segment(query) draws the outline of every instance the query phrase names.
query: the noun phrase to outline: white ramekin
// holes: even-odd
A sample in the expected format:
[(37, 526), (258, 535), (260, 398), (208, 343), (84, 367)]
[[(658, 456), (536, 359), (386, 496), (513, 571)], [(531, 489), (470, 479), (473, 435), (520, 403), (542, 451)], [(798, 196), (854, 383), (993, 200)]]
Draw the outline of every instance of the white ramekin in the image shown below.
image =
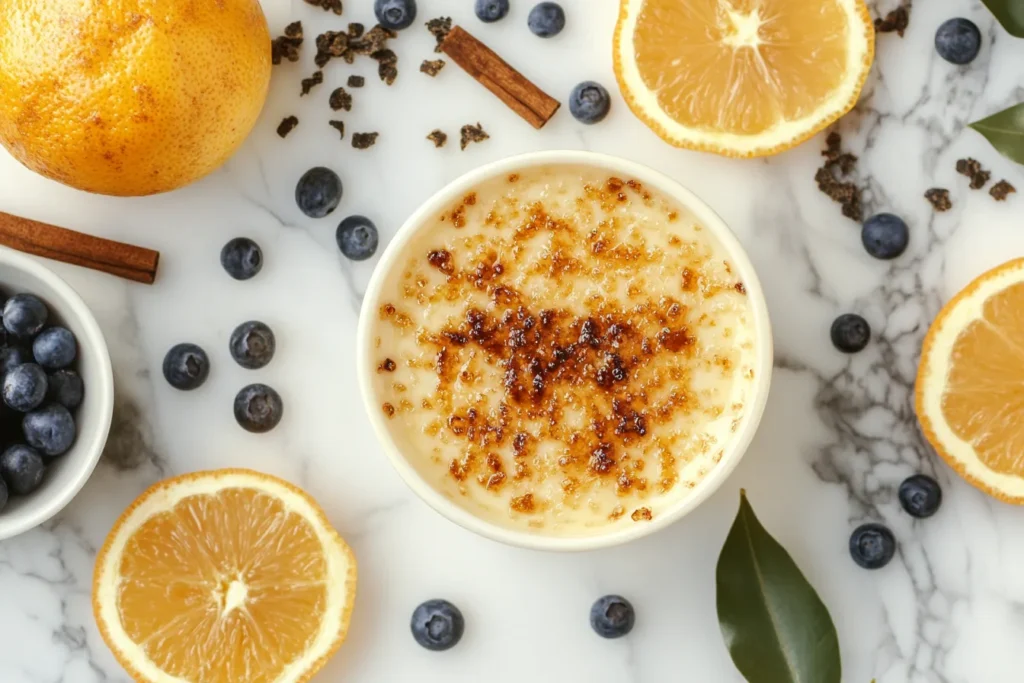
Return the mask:
[[(373, 429), (395, 468), (412, 490), (434, 509), (460, 526), (490, 539), (521, 547), (555, 551), (579, 551), (619, 545), (653, 533), (677, 521), (697, 507), (717, 489), (735, 468), (747, 449), (759, 424), (768, 396), (773, 360), (773, 347), (769, 318), (762, 288), (752, 265), (739, 242), (719, 216), (699, 198), (670, 178), (641, 164), (602, 154), (578, 151), (547, 151), (517, 156), (489, 164), (468, 173), (453, 181), (425, 202), (401, 227), (384, 252), (373, 274), (363, 301), (357, 336), (357, 371), (364, 403)], [(740, 424), (720, 461), (689, 494), (648, 522), (598, 535), (559, 537), (535, 534), (502, 526), (477, 516), (446, 497), (423, 479), (398, 446), (391, 433), (391, 423), (383, 417), (375, 387), (374, 331), (382, 288), (391, 269), (397, 267), (407, 244), (442, 211), (484, 181), (528, 168), (562, 164), (582, 165), (599, 168), (619, 177), (632, 178), (686, 206), (723, 246), (746, 289), (752, 310), (756, 344), (755, 385)]]
[(82, 488), (94, 469), (103, 451), (111, 424), (114, 399), (112, 367), (105, 339), (93, 315), (79, 295), (65, 282), (36, 259), (0, 246), (0, 290), (6, 297), (21, 292), (36, 294), (45, 302), (50, 312), (50, 322), (58, 321), (74, 333), (78, 344), (76, 368), (82, 377), (85, 389), (83, 402), (74, 413), (77, 430), (76, 440), (69, 451), (55, 459), (48, 467), (42, 485), (30, 495), (18, 497), (12, 496), (4, 509), (0, 511), (0, 539), (6, 539), (38, 526), (62, 510)]

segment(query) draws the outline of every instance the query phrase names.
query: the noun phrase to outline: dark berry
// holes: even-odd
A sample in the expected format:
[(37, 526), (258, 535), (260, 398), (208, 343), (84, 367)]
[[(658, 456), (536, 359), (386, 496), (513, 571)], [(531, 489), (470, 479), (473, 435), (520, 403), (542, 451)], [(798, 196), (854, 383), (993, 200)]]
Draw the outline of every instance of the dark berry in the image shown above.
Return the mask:
[(593, 81), (585, 81), (574, 87), (569, 98), (569, 106), (571, 114), (579, 121), (585, 124), (594, 124), (602, 120), (607, 116), (611, 104), (610, 95), (604, 87)]
[(36, 490), (42, 481), (45, 469), (45, 462), (41, 455), (31, 447), (20, 444), (9, 446), (0, 456), (0, 474), (10, 492), (19, 495), (26, 495)]
[(339, 225), (336, 232), (336, 241), (342, 253), (348, 258), (355, 261), (361, 261), (372, 257), (378, 247), (379, 239), (378, 231), (374, 223), (364, 216), (355, 215), (345, 218)]
[(410, 26), (415, 20), (417, 12), (416, 0), (375, 0), (374, 11), (377, 19), (382, 27), (392, 30), (401, 30)]
[(486, 23), (492, 23), (501, 20), (508, 14), (510, 7), (509, 0), (476, 0), (475, 5), (475, 12), (477, 17), (482, 21)]
[(47, 399), (63, 405), (70, 410), (74, 410), (81, 404), (84, 394), (84, 385), (80, 376), (76, 371), (69, 369), (61, 369), (49, 374), (48, 379)]
[(848, 313), (841, 315), (834, 320), (830, 332), (833, 345), (839, 350), (845, 353), (856, 353), (864, 349), (870, 341), (871, 331), (869, 324), (862, 316), (856, 314)]
[(621, 596), (609, 595), (598, 599), (593, 605), (590, 612), (590, 622), (594, 631), (603, 638), (618, 638), (626, 635), (633, 629), (635, 622), (635, 612), (630, 602)]
[(7, 346), (0, 349), (0, 380), (11, 370), (19, 365), (33, 361), (31, 354), (25, 347), (18, 346)]
[(275, 338), (271, 329), (264, 323), (257, 321), (248, 321), (235, 328), (230, 338), (229, 345), (229, 350), (232, 357), (238, 364), (247, 369), (257, 369), (266, 366), (273, 358), (276, 347)]
[(966, 18), (953, 18), (943, 23), (938, 29), (935, 36), (935, 47), (940, 57), (951, 63), (958, 65), (964, 65), (973, 61), (980, 53), (982, 38), (981, 33), (976, 24)]
[(321, 218), (328, 215), (335, 210), (341, 201), (343, 190), (341, 181), (336, 173), (326, 167), (315, 167), (306, 172), (300, 179), (297, 185), (295, 195), (296, 201), (301, 211), (306, 215), (312, 218)]
[(942, 502), (942, 491), (937, 481), (927, 475), (917, 474), (909, 477), (901, 483), (898, 492), (900, 502), (905, 511), (912, 516), (918, 518), (926, 518), (935, 514)]
[(465, 625), (463, 616), (459, 609), (448, 601), (435, 599), (427, 601), (419, 605), (412, 614), (411, 627), (412, 634), (417, 643), (428, 650), (437, 651), (447, 650), (455, 646), (463, 636)]
[(283, 403), (279, 394), (272, 388), (263, 384), (253, 384), (245, 387), (237, 394), (234, 403), (234, 415), (239, 425), (248, 431), (256, 433), (263, 433), (271, 430), (279, 423), (283, 415)]
[(180, 390), (194, 390), (203, 384), (209, 375), (210, 365), (208, 357), (205, 351), (195, 344), (183, 343), (174, 346), (167, 353), (163, 362), (163, 374), (168, 383)]
[(33, 363), (25, 363), (14, 368), (4, 377), (2, 388), (3, 401), (9, 407), (20, 412), (28, 412), (39, 406), (44, 400), (47, 390), (47, 379), (45, 371), (38, 365)]
[(561, 6), (553, 2), (541, 2), (532, 9), (528, 17), (528, 27), (536, 35), (543, 38), (553, 37), (563, 30), (566, 22), (565, 12)]
[(854, 561), (860, 566), (867, 569), (877, 569), (885, 566), (892, 560), (896, 551), (896, 541), (892, 532), (883, 525), (875, 523), (869, 523), (860, 526), (851, 534), (849, 545), (849, 550)]
[(77, 353), (77, 344), (73, 333), (62, 327), (51, 327), (40, 332), (33, 342), (32, 349), (35, 361), (41, 366), (49, 370), (54, 370), (67, 367), (75, 360)]
[(48, 311), (46, 305), (37, 297), (31, 294), (20, 293), (11, 297), (4, 305), (2, 317), (4, 327), (9, 333), (22, 338), (34, 337), (44, 326), (48, 317)]
[(909, 243), (909, 230), (907, 224), (899, 217), (892, 214), (883, 213), (870, 217), (862, 226), (862, 243), (867, 252), (872, 256), (879, 259), (887, 260), (896, 258), (904, 253)]
[(237, 280), (248, 280), (260, 272), (263, 264), (263, 256), (260, 247), (250, 238), (238, 237), (231, 240), (223, 247), (220, 256), (221, 263), (226, 272), (233, 278)]
[(70, 448), (75, 439), (76, 431), (74, 419), (68, 409), (58, 404), (49, 404), (41, 408), (31, 412), (24, 416), (22, 426), (25, 437), (29, 444), (46, 456), (53, 457), (63, 454)]

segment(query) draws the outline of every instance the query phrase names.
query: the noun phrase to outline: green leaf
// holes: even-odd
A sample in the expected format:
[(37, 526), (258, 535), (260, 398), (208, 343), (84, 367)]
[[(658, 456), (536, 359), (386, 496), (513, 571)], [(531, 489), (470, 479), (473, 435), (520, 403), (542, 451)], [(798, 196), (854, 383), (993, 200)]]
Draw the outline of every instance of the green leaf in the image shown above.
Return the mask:
[(840, 683), (841, 665), (837, 633), (827, 609), (787, 552), (760, 524), (747, 500), (745, 492), (741, 491), (740, 508), (720, 554), (716, 571), (718, 616), (723, 637), (736, 666), (750, 683)]
[(990, 10), (1003, 27), (1012, 35), (1019, 38), (1024, 38), (1024, 1), (1020, 0), (983, 0), (984, 3)]
[[(1018, 163), (1024, 164), (1024, 102), (981, 120), (971, 123), (970, 127), (982, 134), (1001, 154)], [(1022, 6), (1024, 6), (1024, 0), (1020, 0)]]

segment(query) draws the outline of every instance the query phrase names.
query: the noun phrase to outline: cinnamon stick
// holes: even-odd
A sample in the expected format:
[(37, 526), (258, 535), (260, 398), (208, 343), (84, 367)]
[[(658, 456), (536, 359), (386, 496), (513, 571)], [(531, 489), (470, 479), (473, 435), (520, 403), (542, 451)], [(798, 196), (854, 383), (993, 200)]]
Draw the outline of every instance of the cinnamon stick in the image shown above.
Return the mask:
[(155, 280), (160, 255), (158, 251), (93, 236), (44, 223), (0, 212), (0, 244), (19, 251), (107, 273), (145, 284), (152, 284)]
[(560, 107), (560, 103), (546, 93), (507, 63), (488, 47), (457, 25), (447, 35), (440, 47), (452, 60), (493, 93), (514, 111), (537, 129), (541, 129)]

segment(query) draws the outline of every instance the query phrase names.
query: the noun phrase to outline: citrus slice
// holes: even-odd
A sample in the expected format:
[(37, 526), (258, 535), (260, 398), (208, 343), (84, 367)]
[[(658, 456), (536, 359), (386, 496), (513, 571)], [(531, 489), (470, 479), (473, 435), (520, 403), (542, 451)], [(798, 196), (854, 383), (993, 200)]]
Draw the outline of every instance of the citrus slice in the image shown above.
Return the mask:
[(916, 384), (916, 410), (925, 436), (939, 454), (970, 483), (1000, 499), (1017, 504), (1024, 504), (1024, 422), (1020, 417), (1024, 412), (1024, 258), (1002, 265), (978, 278), (946, 305), (930, 328), (924, 343)]
[(874, 29), (864, 0), (622, 0), (614, 40), (614, 69), (624, 97), (635, 114), (663, 138), (674, 145), (738, 157), (762, 156), (781, 152), (811, 137), (851, 109), (858, 98), (874, 57)]
[(279, 479), (247, 470), (223, 470), (185, 475), (156, 484), (140, 496), (117, 521), (97, 558), (93, 590), (93, 609), (101, 634), (119, 662), (138, 681), (152, 683), (295, 683), (307, 681), (339, 647), (347, 632), (356, 586), (356, 562), (349, 548), (328, 522), (322, 510), (306, 493)]

